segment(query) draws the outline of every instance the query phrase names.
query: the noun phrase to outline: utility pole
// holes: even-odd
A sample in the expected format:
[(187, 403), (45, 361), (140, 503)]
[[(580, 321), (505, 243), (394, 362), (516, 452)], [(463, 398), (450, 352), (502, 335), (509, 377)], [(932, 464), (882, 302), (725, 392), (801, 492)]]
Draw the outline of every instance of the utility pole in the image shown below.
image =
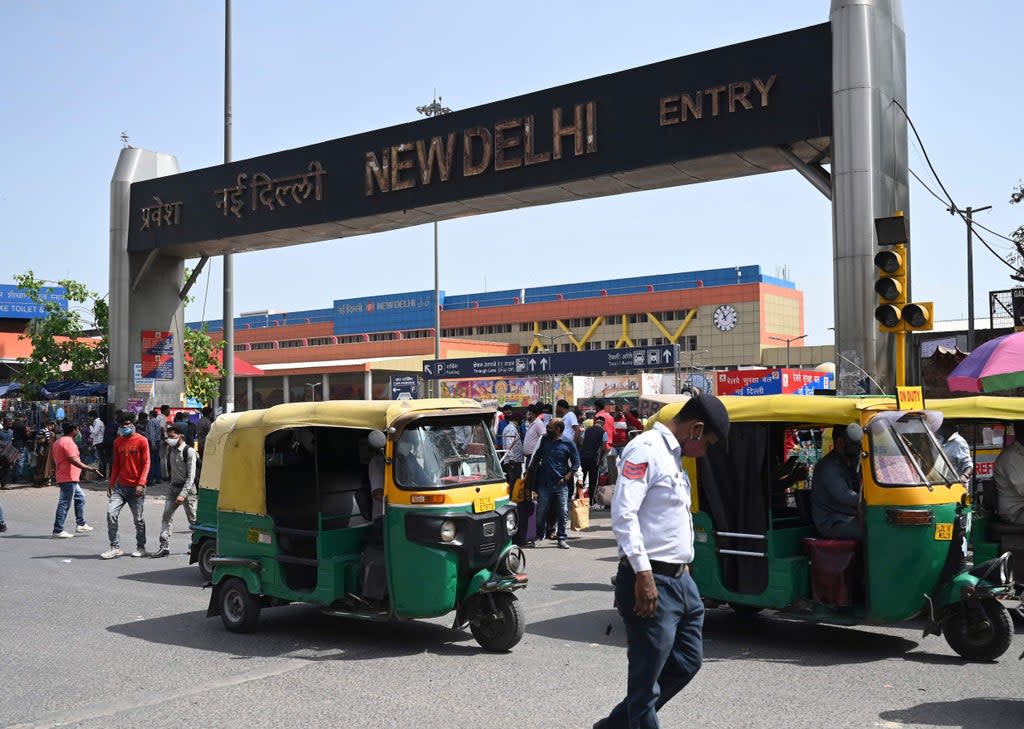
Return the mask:
[[(224, 347), (223, 354), (224, 376), (223, 382), (224, 412), (229, 413), (234, 411), (235, 399), (234, 332), (233, 309), (233, 256), (229, 253), (223, 256), (223, 335)], [(232, 162), (232, 126), (231, 47), (231, 0), (225, 0), (224, 122), (224, 164)]]
[(792, 342), (801, 340), (809, 336), (806, 333), (799, 336), (788, 338), (784, 337), (770, 336), (769, 339), (785, 342), (786, 346), (786, 369), (789, 369), (791, 365), (790, 354), (790, 346)]
[(976, 208), (968, 207), (962, 210), (952, 206), (947, 209), (951, 215), (960, 214), (965, 217), (967, 225), (967, 268), (968, 328), (966, 349), (970, 352), (974, 349), (975, 332), (974, 309), (973, 245), (973, 213), (989, 210), (992, 205)]
[[(441, 305), (439, 299), (439, 261), (438, 224), (436, 219), (433, 223), (434, 283), (435, 310), (434, 315), (434, 355), (435, 361), (441, 359)], [(436, 89), (433, 100), (429, 105), (418, 106), (415, 111), (428, 118), (450, 113), (451, 109), (442, 105), (442, 98), (436, 95)], [(440, 396), (440, 380), (434, 380), (432, 386), (436, 389), (435, 396)]]

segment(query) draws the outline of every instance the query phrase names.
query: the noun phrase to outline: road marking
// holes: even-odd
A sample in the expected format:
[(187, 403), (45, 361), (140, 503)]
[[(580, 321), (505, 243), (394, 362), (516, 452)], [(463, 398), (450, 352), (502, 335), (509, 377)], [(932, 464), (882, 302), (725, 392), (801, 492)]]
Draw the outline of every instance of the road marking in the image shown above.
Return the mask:
[(222, 688), (230, 687), (281, 675), (310, 665), (310, 661), (301, 659), (288, 659), (287, 665), (244, 672), (234, 676), (206, 682), (197, 686), (178, 691), (153, 692), (107, 701), (100, 705), (81, 707), (77, 709), (52, 712), (30, 722), (11, 725), (7, 729), (50, 729), (71, 725), (90, 720), (110, 717), (122, 712), (149, 707)]

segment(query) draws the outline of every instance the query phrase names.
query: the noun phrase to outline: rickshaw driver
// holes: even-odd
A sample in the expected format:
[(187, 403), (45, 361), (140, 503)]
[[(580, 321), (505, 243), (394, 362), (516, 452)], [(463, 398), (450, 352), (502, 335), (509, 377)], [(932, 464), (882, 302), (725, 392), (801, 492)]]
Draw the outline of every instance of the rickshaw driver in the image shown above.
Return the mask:
[(863, 431), (859, 424), (851, 423), (845, 426), (834, 426), (833, 431), (834, 449), (819, 462), (814, 471), (811, 490), (812, 514), (815, 527), (822, 538), (863, 540), (863, 528), (858, 519), (858, 509), (860, 502), (859, 486), (860, 482), (859, 464)]

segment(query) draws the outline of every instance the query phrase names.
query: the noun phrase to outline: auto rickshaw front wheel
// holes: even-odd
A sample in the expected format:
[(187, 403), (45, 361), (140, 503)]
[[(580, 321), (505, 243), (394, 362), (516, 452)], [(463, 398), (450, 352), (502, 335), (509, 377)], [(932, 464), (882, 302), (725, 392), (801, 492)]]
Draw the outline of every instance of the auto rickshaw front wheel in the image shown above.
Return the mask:
[(470, 617), (470, 629), (475, 639), (485, 650), (493, 652), (506, 652), (516, 645), (525, 633), (525, 611), (513, 593), (500, 592), (489, 595), (478, 595), (475, 614)]
[(988, 598), (973, 606), (961, 604), (960, 609), (945, 620), (943, 630), (946, 639), (951, 648), (966, 660), (991, 661), (1000, 657), (1010, 646), (1013, 634), (1012, 620), (1007, 609), (996, 599)]
[(258, 622), (261, 605), (254, 596), (250, 594), (244, 581), (236, 577), (228, 577), (220, 584), (218, 597), (221, 618), (224, 625), (230, 632), (243, 633), (252, 631)]

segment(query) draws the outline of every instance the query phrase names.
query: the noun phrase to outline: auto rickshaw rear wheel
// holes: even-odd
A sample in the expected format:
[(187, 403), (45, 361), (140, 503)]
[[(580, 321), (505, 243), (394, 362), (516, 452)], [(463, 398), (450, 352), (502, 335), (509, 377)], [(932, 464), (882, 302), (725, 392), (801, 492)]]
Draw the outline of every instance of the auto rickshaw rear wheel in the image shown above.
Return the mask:
[(981, 601), (980, 606), (972, 610), (968, 605), (961, 605), (960, 610), (946, 619), (943, 629), (947, 642), (959, 655), (968, 660), (991, 661), (1000, 657), (1010, 646), (1013, 634), (1013, 626), (1009, 612), (999, 601), (990, 598)]
[(200, 572), (205, 579), (211, 579), (213, 572), (213, 567), (210, 561), (216, 554), (216, 541), (213, 539), (205, 539), (200, 543), (197, 556), (197, 565)]
[(244, 581), (236, 577), (228, 577), (219, 585), (219, 600), (220, 614), (224, 625), (230, 632), (243, 633), (253, 631), (258, 621), (261, 606), (257, 600), (248, 590)]
[(470, 617), (470, 629), (475, 639), (485, 650), (493, 652), (507, 652), (521, 640), (525, 631), (525, 611), (514, 594), (501, 592), (490, 595), (480, 595), (477, 600), (475, 614)]

